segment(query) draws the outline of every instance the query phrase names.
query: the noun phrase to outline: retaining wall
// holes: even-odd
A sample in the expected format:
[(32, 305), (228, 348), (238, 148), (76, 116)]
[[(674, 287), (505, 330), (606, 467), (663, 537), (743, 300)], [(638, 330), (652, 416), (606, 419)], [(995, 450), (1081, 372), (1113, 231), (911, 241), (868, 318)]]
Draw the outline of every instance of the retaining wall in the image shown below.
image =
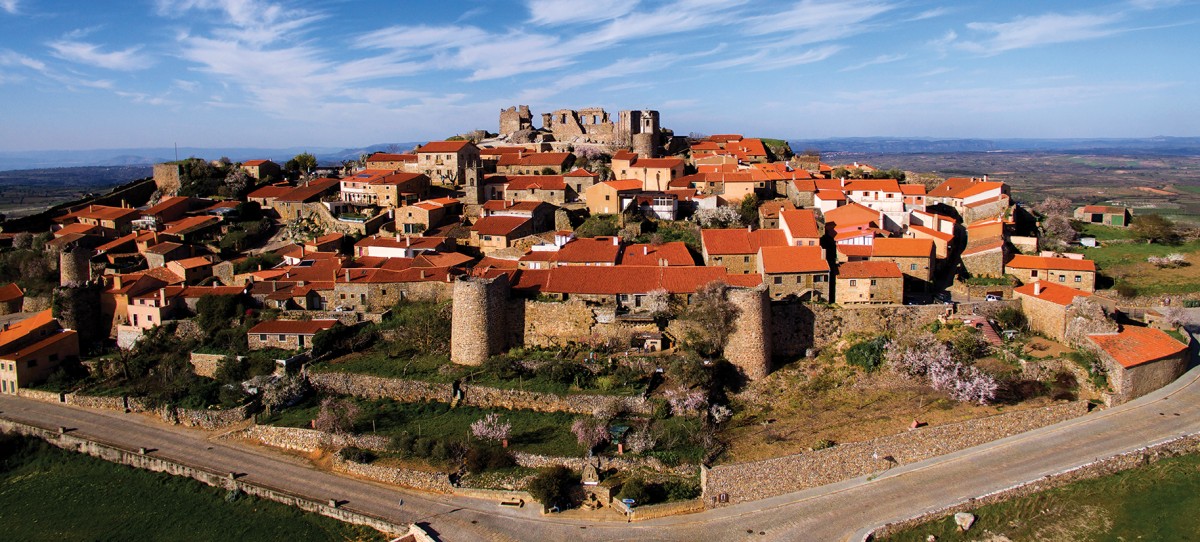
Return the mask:
[(425, 491), (441, 493), (451, 493), (455, 490), (450, 484), (447, 474), (359, 463), (340, 459), (334, 456), (332, 466), (334, 471), (389, 484)]
[(265, 445), (284, 449), (309, 453), (324, 449), (335, 449), (349, 446), (378, 451), (385, 450), (390, 442), (387, 438), (376, 435), (340, 435), (309, 429), (263, 425), (254, 425), (244, 431), (241, 435)]
[(38, 390), (19, 389), (17, 395), (23, 397), (45, 402), (60, 403), (92, 409), (112, 410), (122, 412), (155, 412), (164, 422), (209, 430), (220, 429), (234, 425), (249, 418), (256, 408), (253, 403), (248, 403), (232, 409), (216, 410), (199, 410), (170, 407), (151, 408), (143, 398), (123, 396), (119, 397), (93, 396), (76, 393), (63, 394)]
[(236, 489), (247, 494), (292, 506), (349, 523), (371, 527), (385, 533), (396, 535), (410, 532), (410, 526), (396, 523), (364, 514), (329, 505), (327, 501), (323, 502), (293, 494), (263, 485), (235, 479), (228, 473), (219, 473), (203, 469), (93, 441), (67, 433), (63, 434), (9, 420), (0, 419), (0, 429), (42, 439), (53, 445), (66, 450), (79, 452), (112, 462), (147, 470), (191, 478), (211, 486), (232, 490)]
[[(708, 505), (717, 506), (761, 499), (876, 473), (898, 465), (912, 463), (964, 449), (1083, 415), (1089, 406), (1083, 400), (1008, 413), (952, 424), (922, 428), (866, 441), (840, 444), (828, 449), (752, 462), (702, 468), (701, 479), (704, 500)], [(726, 494), (727, 502), (716, 502), (721, 494)]]
[(959, 512), (974, 510), (980, 507), (1030, 495), (1069, 484), (1077, 481), (1102, 477), (1149, 464), (1165, 458), (1200, 452), (1200, 435), (1184, 435), (1172, 440), (1114, 456), (1097, 460), (1087, 464), (1055, 474), (1046, 476), (1032, 482), (1021, 484), (935, 511), (924, 513), (914, 517), (886, 524), (868, 532), (859, 539), (864, 542), (892, 534)]
[[(641, 415), (651, 415), (654, 407), (642, 397), (576, 394), (562, 396), (546, 393), (495, 388), (462, 384), (459, 389), (463, 392), (462, 404), (487, 409), (496, 408), (514, 410), (518, 409), (545, 412), (565, 412), (589, 415), (596, 411), (613, 409)], [(308, 372), (309, 383), (316, 389), (328, 393), (368, 398), (387, 398), (403, 402), (437, 401), (450, 402), (453, 397), (453, 387), (449, 384), (379, 377), (352, 373), (338, 373)]]
[(703, 499), (695, 499), (691, 500), (672, 502), (642, 506), (637, 506), (630, 508), (618, 500), (613, 501), (613, 508), (625, 514), (628, 521), (632, 522), (649, 520), (663, 517), (701, 512), (706, 509)]

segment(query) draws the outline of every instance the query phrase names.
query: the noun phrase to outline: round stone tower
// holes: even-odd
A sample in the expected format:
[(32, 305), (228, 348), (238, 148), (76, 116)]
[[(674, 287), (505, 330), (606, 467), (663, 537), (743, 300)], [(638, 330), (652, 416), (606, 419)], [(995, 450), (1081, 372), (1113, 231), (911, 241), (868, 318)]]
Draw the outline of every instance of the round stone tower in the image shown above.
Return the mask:
[(727, 299), (738, 311), (734, 329), (729, 336), (724, 350), (726, 359), (743, 371), (748, 379), (755, 380), (766, 376), (770, 373), (772, 356), (771, 339), (771, 313), (770, 302), (765, 288), (761, 286), (754, 288), (732, 288), (727, 291)]
[(454, 283), (453, 292), (451, 343), (451, 362), (464, 365), (481, 365), (492, 355), (501, 352), (505, 348), (506, 326), (505, 311), (509, 294), (509, 285), (505, 275), (490, 279), (468, 277), (460, 278)]
[(77, 244), (62, 247), (59, 256), (60, 286), (68, 286), (82, 284), (88, 282), (91, 277), (91, 271), (90, 258), (93, 251)]
[(632, 151), (641, 157), (650, 158), (655, 158), (657, 153), (657, 134), (647, 133), (637, 133), (632, 135)]

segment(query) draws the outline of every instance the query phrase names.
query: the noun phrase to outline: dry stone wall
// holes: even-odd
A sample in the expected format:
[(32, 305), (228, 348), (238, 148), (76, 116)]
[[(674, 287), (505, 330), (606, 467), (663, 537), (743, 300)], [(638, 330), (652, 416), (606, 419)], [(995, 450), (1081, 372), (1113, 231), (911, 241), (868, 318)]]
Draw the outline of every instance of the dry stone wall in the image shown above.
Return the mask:
[(220, 362), (226, 356), (219, 354), (207, 354), (192, 352), (190, 355), (190, 362), (196, 375), (211, 378), (213, 377)]
[[(613, 410), (642, 415), (652, 414), (654, 406), (642, 397), (579, 394), (559, 395), (537, 392), (503, 389), (464, 384), (460, 386), (463, 396), (461, 404), (487, 409), (530, 410), (542, 412), (565, 412), (589, 415), (598, 410)], [(387, 398), (403, 402), (416, 402), (427, 401), (450, 402), (453, 398), (453, 386), (449, 384), (388, 378), (349, 373), (332, 373), (310, 372), (307, 377), (314, 389), (327, 393), (367, 398)]]
[(334, 471), (389, 484), (426, 491), (441, 493), (450, 493), (454, 490), (449, 481), (448, 475), (444, 473), (430, 472), (347, 461), (334, 457), (332, 465)]
[(307, 453), (325, 449), (336, 449), (349, 446), (378, 451), (385, 450), (389, 443), (387, 438), (376, 435), (340, 435), (309, 429), (260, 425), (255, 425), (242, 432), (241, 436), (268, 446)]
[[(1083, 415), (1088, 407), (1086, 402), (1079, 401), (1014, 412), (952, 424), (923, 428), (866, 441), (840, 444), (828, 449), (752, 462), (702, 468), (703, 497), (708, 505), (717, 506), (761, 499), (876, 473), (898, 465), (911, 463), (957, 451)], [(727, 502), (717, 503), (722, 493), (727, 497)]]

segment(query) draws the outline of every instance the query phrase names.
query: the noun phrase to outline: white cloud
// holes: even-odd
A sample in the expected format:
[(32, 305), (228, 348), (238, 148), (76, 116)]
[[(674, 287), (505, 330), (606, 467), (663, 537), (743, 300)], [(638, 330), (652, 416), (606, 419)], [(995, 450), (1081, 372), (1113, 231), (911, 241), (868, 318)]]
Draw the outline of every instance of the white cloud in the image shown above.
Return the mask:
[(912, 22), (930, 19), (944, 16), (952, 12), (951, 8), (939, 7), (924, 11), (906, 20), (906, 22)]
[(907, 55), (901, 54), (893, 54), (891, 55), (881, 55), (861, 63), (852, 65), (841, 69), (839, 71), (843, 72), (859, 70), (871, 66), (895, 62), (907, 58)]
[(10, 14), (14, 14), (14, 15), (18, 13), (18, 0), (0, 0), (0, 9)]
[(132, 47), (122, 50), (107, 52), (102, 51), (99, 45), (85, 42), (68, 40), (60, 40), (46, 44), (52, 49), (54, 56), (73, 62), (118, 71), (135, 71), (145, 69), (151, 66), (155, 62), (151, 57), (140, 52), (141, 46)]
[(541, 25), (580, 24), (614, 19), (629, 13), (638, 4), (638, 0), (590, 0), (586, 2), (581, 2), (577, 0), (527, 0), (527, 6), (531, 15), (530, 22)]
[(1182, 0), (1128, 0), (1128, 4), (1135, 9), (1150, 10), (1173, 7), (1182, 3)]
[(972, 22), (967, 24), (968, 29), (991, 36), (984, 39), (958, 42), (957, 47), (970, 52), (990, 55), (1011, 50), (1035, 47), (1044, 45), (1096, 39), (1116, 34), (1126, 30), (1114, 25), (1121, 17), (1114, 15), (1101, 15), (1089, 14), (1065, 15), (1052, 13), (1030, 17), (1019, 17), (1011, 21), (1003, 23)]
[(175, 87), (187, 92), (195, 92), (200, 88), (200, 84), (197, 82), (178, 79), (174, 79), (172, 83), (174, 87)]
[(47, 72), (47, 67), (43, 62), (10, 50), (0, 50), (0, 66), (19, 67), (23, 67), (44, 73)]

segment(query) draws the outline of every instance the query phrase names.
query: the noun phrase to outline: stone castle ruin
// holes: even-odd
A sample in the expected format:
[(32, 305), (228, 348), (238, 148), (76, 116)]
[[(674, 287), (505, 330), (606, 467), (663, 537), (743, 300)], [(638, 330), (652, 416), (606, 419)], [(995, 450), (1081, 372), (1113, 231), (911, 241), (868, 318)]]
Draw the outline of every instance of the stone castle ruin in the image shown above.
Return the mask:
[(615, 124), (608, 112), (602, 108), (594, 107), (576, 110), (564, 109), (542, 114), (542, 128), (534, 129), (532, 115), (528, 106), (520, 105), (501, 110), (499, 121), (499, 133), (501, 137), (511, 137), (515, 134), (533, 132), (534, 140), (544, 142), (586, 143), (630, 148), (642, 157), (656, 157), (662, 154), (659, 150), (670, 141), (661, 128), (659, 112), (652, 110), (632, 110), (620, 111)]

